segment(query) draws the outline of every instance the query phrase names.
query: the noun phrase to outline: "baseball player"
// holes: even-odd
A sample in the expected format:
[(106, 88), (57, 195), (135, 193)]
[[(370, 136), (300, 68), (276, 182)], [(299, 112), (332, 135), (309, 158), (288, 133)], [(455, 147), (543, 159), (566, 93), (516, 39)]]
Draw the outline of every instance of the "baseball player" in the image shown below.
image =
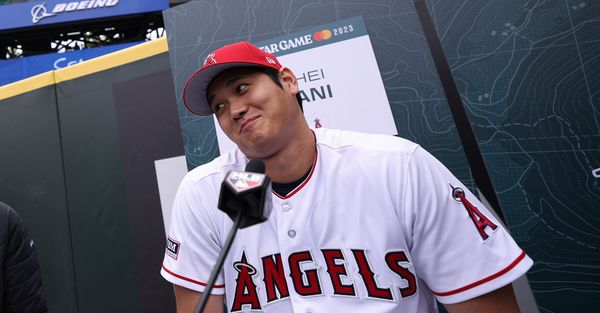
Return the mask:
[(182, 181), (176, 196), (165, 256), (161, 271), (163, 277), (174, 284), (178, 313), (192, 312), (204, 288), (233, 221), (216, 207), (221, 183), (230, 169), (242, 171), (250, 159), (262, 159), (273, 182), (272, 213), (266, 222), (239, 231), (204, 312), (222, 312), (224, 303), (228, 312), (298, 312), (307, 313), (336, 312), (437, 312), (436, 299), (451, 312), (519, 312), (510, 283), (532, 267), (532, 261), (494, 217), (441, 163), (417, 144), (398, 137), (308, 127), (302, 112), (297, 79), (291, 70), (281, 65), (275, 57), (246, 42), (239, 42), (221, 48), (208, 55), (202, 67), (190, 77), (184, 89), (184, 102), (190, 111), (199, 115), (215, 115), (221, 128), (239, 148), (191, 171)]

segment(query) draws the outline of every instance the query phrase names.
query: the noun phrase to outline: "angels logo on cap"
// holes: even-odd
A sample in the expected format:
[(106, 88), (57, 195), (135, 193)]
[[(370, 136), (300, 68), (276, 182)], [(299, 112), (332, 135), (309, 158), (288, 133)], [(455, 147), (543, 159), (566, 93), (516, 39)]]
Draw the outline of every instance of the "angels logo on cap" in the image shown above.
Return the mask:
[(211, 81), (219, 74), (228, 69), (239, 67), (258, 66), (269, 67), (279, 71), (282, 67), (276, 57), (269, 53), (264, 51), (245, 41), (241, 41), (236, 43), (224, 46), (208, 54), (201, 67), (189, 77), (183, 91), (183, 100), (185, 105), (189, 111), (195, 114), (204, 116), (213, 114), (211, 109), (207, 100), (207, 88)]
[(203, 63), (203, 66), (205, 66), (209, 64), (213, 64), (217, 63), (216, 59), (215, 58), (215, 54), (213, 53), (214, 54), (209, 54), (205, 59)]

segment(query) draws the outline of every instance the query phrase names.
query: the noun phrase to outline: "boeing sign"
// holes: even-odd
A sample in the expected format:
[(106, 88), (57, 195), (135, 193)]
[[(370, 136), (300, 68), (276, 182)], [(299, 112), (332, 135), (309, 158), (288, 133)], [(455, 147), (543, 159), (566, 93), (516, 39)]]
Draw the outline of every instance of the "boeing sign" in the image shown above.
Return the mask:
[(47, 10), (44, 4), (40, 4), (36, 5), (31, 9), (32, 21), (35, 24), (39, 22), (42, 19), (46, 17), (54, 16), (56, 14), (48, 13), (47, 14)]
[(90, 1), (77, 1), (65, 3), (56, 3), (51, 13), (48, 13), (44, 3), (35, 5), (31, 8), (32, 22), (35, 24), (45, 17), (50, 17), (55, 16), (60, 13), (66, 12), (70, 12), (101, 8), (108, 7), (113, 7), (119, 4), (119, 0), (94, 0)]
[(82, 20), (136, 14), (147, 12), (157, 12), (168, 8), (168, 0), (129, 0), (125, 1), (113, 0), (86, 0), (80, 1), (48, 0), (46, 1), (33, 1), (0, 6), (0, 16), (2, 16), (2, 23), (0, 23), (0, 31), (4, 30), (31, 27), (42, 25), (61, 23)]

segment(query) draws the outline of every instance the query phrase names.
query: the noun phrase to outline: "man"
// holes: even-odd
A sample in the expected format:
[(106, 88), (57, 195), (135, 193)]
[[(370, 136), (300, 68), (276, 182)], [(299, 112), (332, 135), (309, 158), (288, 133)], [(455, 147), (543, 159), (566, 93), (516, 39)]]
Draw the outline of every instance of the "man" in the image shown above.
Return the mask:
[(1, 270), (0, 275), (0, 312), (7, 313), (40, 313), (47, 312), (47, 307), (42, 289), (42, 282), (41, 275), (33, 241), (30, 237), (20, 217), (11, 207), (4, 203), (0, 202), (0, 266)]
[(281, 65), (275, 57), (244, 41), (218, 49), (209, 55), (201, 68), (191, 76), (184, 90), (184, 101), (189, 110), (198, 115), (215, 114), (221, 129), (239, 148), (189, 172), (180, 185), (175, 201), (167, 248), (161, 274), (174, 284), (178, 313), (191, 312), (203, 291), (232, 222), (217, 206), (220, 184), (229, 170), (243, 170), (249, 159), (262, 159), (273, 182), (273, 212), (265, 223), (240, 230), (210, 297), (206, 312), (221, 312), (224, 300), (227, 311), (300, 312), (436, 312), (435, 299), (443, 303), (450, 312), (519, 312), (510, 283), (525, 273), (533, 263), (482, 204), (439, 162), (416, 144), (397, 137), (324, 129), (311, 130), (305, 121), (298, 96), (298, 82), (292, 71)]

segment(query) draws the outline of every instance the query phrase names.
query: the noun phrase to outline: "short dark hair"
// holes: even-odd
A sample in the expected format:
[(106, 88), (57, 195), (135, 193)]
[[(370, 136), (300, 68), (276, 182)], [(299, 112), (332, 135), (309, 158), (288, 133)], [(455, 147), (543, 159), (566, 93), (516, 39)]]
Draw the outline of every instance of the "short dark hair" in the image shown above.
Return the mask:
[[(256, 67), (256, 70), (265, 74), (271, 78), (279, 87), (283, 89), (283, 87), (279, 79), (279, 72), (273, 68), (267, 67)], [(302, 99), (299, 91), (296, 95), (296, 99), (300, 108), (302, 112), (304, 112), (303, 110)]]

